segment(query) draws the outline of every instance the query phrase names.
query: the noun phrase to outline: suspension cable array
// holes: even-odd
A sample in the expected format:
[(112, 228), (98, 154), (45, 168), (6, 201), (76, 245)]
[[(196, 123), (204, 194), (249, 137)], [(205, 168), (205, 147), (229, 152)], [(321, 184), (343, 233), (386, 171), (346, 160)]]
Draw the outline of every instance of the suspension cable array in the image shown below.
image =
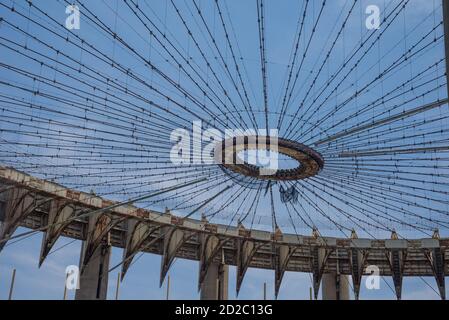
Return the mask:
[[(449, 224), (448, 180), (449, 176), (449, 124), (442, 7), (438, 1), (394, 0), (382, 7), (379, 27), (369, 28), (361, 1), (357, 0), (336, 3), (324, 0), (276, 3), (256, 0), (249, 6), (221, 0), (206, 2), (196, 0), (168, 1), (163, 5), (144, 0), (105, 1), (59, 0), (50, 5), (42, 2), (0, 1), (0, 164), (70, 187), (124, 202), (160, 190), (171, 190), (138, 202), (143, 207), (163, 210), (168, 208), (180, 216), (207, 219), (230, 226), (243, 225), (249, 229), (281, 230), (299, 235), (318, 230), (324, 234), (349, 237), (355, 228), (360, 235), (375, 238), (388, 236), (393, 232), (404, 238), (430, 237), (437, 228), (444, 234)], [(268, 136), (269, 129), (276, 129), (282, 141), (290, 141), (320, 155), (320, 167), (304, 179), (258, 179), (256, 174), (241, 174), (205, 160), (212, 150), (210, 144), (225, 141), (227, 132)], [(279, 153), (278, 164), (282, 172), (306, 170), (292, 157)], [(75, 5), (79, 13), (79, 29), (67, 27), (78, 17), (64, 13)], [(256, 172), (253, 166), (247, 172)]]

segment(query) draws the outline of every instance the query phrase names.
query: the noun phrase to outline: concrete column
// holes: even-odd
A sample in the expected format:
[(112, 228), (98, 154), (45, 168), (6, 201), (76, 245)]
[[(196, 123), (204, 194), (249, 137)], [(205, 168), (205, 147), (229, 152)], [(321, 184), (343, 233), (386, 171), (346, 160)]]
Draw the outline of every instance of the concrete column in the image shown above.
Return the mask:
[(229, 266), (219, 263), (212, 263), (209, 267), (206, 274), (203, 284), (201, 285), (200, 300), (228, 300), (228, 286), (229, 270)]
[(349, 277), (346, 275), (338, 275), (335, 273), (328, 273), (324, 274), (323, 273), (321, 286), (322, 290), (322, 300), (350, 300), (349, 289)]
[[(76, 292), (75, 296), (75, 300), (104, 300), (107, 298), (108, 280), (108, 274), (110, 258), (111, 248), (108, 244), (101, 244), (96, 250), (81, 274), (79, 283), (80, 287)], [(83, 258), (86, 245), (83, 243), (81, 254)]]

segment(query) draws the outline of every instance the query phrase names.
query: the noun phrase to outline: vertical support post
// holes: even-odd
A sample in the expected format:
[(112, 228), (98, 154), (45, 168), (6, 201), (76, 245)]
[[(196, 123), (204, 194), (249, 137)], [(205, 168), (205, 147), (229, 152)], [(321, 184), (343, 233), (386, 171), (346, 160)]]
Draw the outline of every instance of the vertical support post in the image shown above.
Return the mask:
[(263, 300), (266, 300), (267, 299), (266, 290), (267, 289), (266, 282), (264, 282), (263, 291)]
[(446, 72), (447, 86), (448, 98), (449, 96), (449, 0), (442, 0), (443, 19), (444, 25), (444, 33), (445, 47), (446, 67)]
[(11, 281), (9, 293), (8, 300), (12, 300), (13, 293), (15, 281), (16, 271), (16, 269), (13, 269)]
[(121, 277), (120, 271), (117, 275), (116, 291), (115, 296), (115, 300), (118, 300), (119, 296), (120, 282), (120, 275)]
[(166, 300), (169, 300), (170, 282), (170, 275), (167, 276), (167, 280), (166, 295)]
[(313, 300), (313, 291), (312, 287), (309, 287), (309, 290), (310, 300)]
[(228, 282), (229, 266), (219, 263), (214, 262), (209, 266), (204, 280), (201, 286), (201, 290), (200, 297), (201, 300), (228, 300)]
[(334, 272), (335, 273), (329, 273), (323, 274), (322, 281), (322, 300), (350, 300), (349, 291), (349, 276), (345, 275), (338, 274)]

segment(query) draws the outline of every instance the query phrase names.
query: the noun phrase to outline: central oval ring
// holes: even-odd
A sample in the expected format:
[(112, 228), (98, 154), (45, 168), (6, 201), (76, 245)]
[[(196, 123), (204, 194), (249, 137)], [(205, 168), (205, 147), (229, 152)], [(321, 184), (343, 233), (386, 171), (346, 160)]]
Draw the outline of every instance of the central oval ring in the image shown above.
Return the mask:
[[(302, 180), (316, 175), (324, 166), (324, 160), (320, 153), (305, 145), (291, 140), (276, 137), (252, 135), (250, 136), (239, 136), (226, 139), (220, 142), (215, 147), (214, 154), (215, 162), (224, 168), (245, 176), (263, 180), (283, 181)], [(291, 169), (267, 168), (251, 164), (241, 159), (238, 155), (241, 151), (254, 150), (265, 152), (276, 152), (287, 156), (292, 159), (297, 161), (299, 165)]]

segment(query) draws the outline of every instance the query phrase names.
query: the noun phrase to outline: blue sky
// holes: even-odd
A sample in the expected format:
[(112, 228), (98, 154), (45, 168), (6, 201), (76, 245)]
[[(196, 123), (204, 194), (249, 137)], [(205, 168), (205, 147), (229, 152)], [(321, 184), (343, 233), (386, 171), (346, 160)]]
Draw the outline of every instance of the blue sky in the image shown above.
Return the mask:
[[(78, 264), (80, 245), (77, 241), (49, 256), (40, 270), (37, 266), (42, 235), (37, 235), (8, 246), (0, 254), (0, 299), (7, 298), (10, 273), (17, 267), (16, 285), (14, 299), (60, 299), (63, 293), (64, 271), (67, 265)], [(343, 86), (320, 112), (307, 113), (309, 123), (316, 122), (337, 104), (342, 102), (394, 61), (441, 19), (440, 1), (411, 0), (403, 16), (393, 25), (377, 47), (369, 53), (363, 64), (343, 82)], [(266, 1), (266, 29), (270, 112), (277, 112), (284, 92), (283, 87), (303, 1)], [(148, 55), (153, 63), (184, 85), (195, 95), (202, 95), (173, 64), (167, 63), (162, 49), (120, 1), (80, 1), (97, 13), (106, 24), (114, 27), (141, 55)], [(224, 5), (232, 16), (234, 30), (246, 69), (244, 77), (257, 114), (258, 123), (263, 123), (263, 103), (260, 70), (255, 4), (253, 0), (242, 1), (228, 0)], [(307, 95), (309, 104), (320, 92), (315, 87), (309, 97), (307, 89), (312, 79), (307, 73), (315, 71), (329, 49), (338, 26), (352, 1), (335, 0), (328, 2), (310, 49), (296, 93), (288, 110), (291, 116), (303, 97)], [(343, 36), (318, 79), (323, 84), (348, 56), (360, 39), (364, 39), (370, 33), (364, 28), (366, 15), (363, 10), (368, 5), (379, 5), (382, 14), (395, 6), (400, 0), (361, 0), (356, 6)], [(164, 299), (166, 288), (159, 288), (160, 256), (144, 254), (130, 269), (121, 287), (120, 297), (124, 299)], [(182, 101), (184, 97), (164, 83), (137, 59), (113, 41), (103, 36), (84, 16), (81, 9), (81, 29), (77, 31), (63, 31), (70, 37), (74, 33), (95, 44), (96, 48), (107, 53), (168, 94)], [(330, 118), (328, 125), (343, 119), (417, 72), (443, 56), (443, 46), (440, 40), (435, 46), (377, 85)], [(149, 93), (148, 89), (114, 69), (47, 33), (26, 23), (1, 7), (0, 12), (7, 20), (35, 33), (56, 47), (62, 48), (85, 64), (95, 66), (105, 73), (134, 88), (150, 99), (168, 107), (173, 107), (162, 98)], [(177, 41), (177, 45), (203, 68), (204, 63), (168, 1), (162, 0), (140, 1), (163, 30)], [(118, 200), (128, 196), (119, 193), (119, 186), (111, 187), (107, 182), (110, 177), (63, 178), (64, 174), (76, 169), (78, 163), (64, 159), (54, 159), (49, 156), (45, 160), (65, 167), (52, 172), (41, 168), (27, 170), (43, 178), (61, 173), (63, 177), (59, 182), (90, 191), (87, 183), (101, 182), (95, 191), (100, 195), (112, 193), (112, 197)], [(171, 297), (177, 299), (197, 299), (198, 262), (177, 259), (171, 269)], [(263, 282), (267, 282), (269, 295), (273, 293), (274, 271), (249, 269), (238, 299), (258, 299), (262, 297)], [(308, 274), (286, 273), (278, 299), (308, 299), (311, 280)], [(0, 62), (26, 66), (29, 72), (56, 78), (76, 88), (85, 89), (79, 83), (13, 54), (6, 50), (0, 52)], [(435, 292), (420, 279), (404, 278), (403, 299), (437, 299)], [(198, 38), (209, 59), (214, 60), (217, 55), (198, 26), (198, 19), (191, 19), (192, 3), (187, 1), (176, 1)], [(66, 17), (64, 0), (40, 0), (32, 1), (62, 24)], [(8, 147), (23, 150), (19, 143), (30, 140), (15, 133), (2, 133), (2, 138), (18, 143), (0, 147), (0, 162), (9, 165), (26, 166), (19, 161), (11, 163), (11, 159), (1, 157), (8, 153)], [(203, 9), (217, 39), (224, 39), (213, 2), (197, 1)], [(50, 55), (55, 54), (0, 23), (0, 35), (27, 45)], [(395, 295), (383, 280), (380, 290), (368, 291), (362, 286), (361, 299), (394, 299)], [(24, 83), (31, 87), (43, 90), (48, 88), (2, 67), (0, 78)], [(408, 108), (448, 96), (444, 87), (410, 103)], [(311, 0), (309, 12), (306, 18), (306, 34), (310, 33), (312, 23), (319, 14), (321, 1)], [(270, 229), (271, 225), (267, 222), (271, 217), (268, 203), (265, 199), (258, 214), (262, 222), (250, 227)], [(50, 101), (38, 96), (25, 95), (20, 91), (2, 87), (0, 92), (23, 97), (28, 101), (45, 104)], [(47, 22), (34, 10), (29, 12), (24, 1), (2, 0), (7, 6), (14, 5), (22, 12)], [(342, 236), (333, 225), (326, 225), (321, 216), (315, 215), (316, 223), (330, 234)], [(57, 117), (50, 113), (33, 110), (33, 115), (79, 124), (71, 118)], [(294, 232), (286, 213), (280, 212), (279, 223), (285, 232)], [(379, 118), (384, 107), (380, 106), (372, 115), (355, 117), (352, 123)], [(160, 204), (142, 203), (156, 209), (180, 205), (185, 199)], [(230, 268), (230, 298), (235, 298), (235, 267)], [(140, 187), (136, 192), (141, 193), (168, 185), (164, 182)], [(109, 299), (114, 296), (117, 271), (110, 274)], [(122, 250), (113, 248), (111, 267), (121, 261)], [(444, 74), (444, 68), (440, 67), (423, 77), (422, 81)], [(300, 221), (295, 221), (296, 230), (309, 235), (311, 230)], [(332, 211), (329, 204), (320, 203), (339, 221), (346, 223), (345, 218)], [(226, 60), (231, 61), (230, 53), (223, 40), (219, 45)], [(86, 122), (83, 129), (108, 129), (107, 125), (93, 124)], [(389, 237), (389, 232), (367, 229), (378, 237)], [(305, 140), (320, 137), (320, 133), (314, 132), (300, 137)], [(392, 101), (388, 107), (414, 96), (411, 94)], [(434, 87), (433, 83), (416, 90), (416, 95)], [(53, 152), (40, 148), (27, 148), (26, 152)], [(17, 126), (0, 121), (0, 128), (11, 129)], [(54, 249), (68, 243), (70, 239), (60, 239)], [(57, 130), (61, 127), (53, 123), (42, 128)], [(216, 223), (230, 218), (226, 214), (217, 217)], [(306, 47), (306, 40), (300, 42), (300, 51)], [(277, 117), (272, 116), (269, 125), (276, 124)], [(130, 155), (137, 155), (143, 150), (131, 150)], [(434, 287), (434, 279), (426, 278), (427, 282)], [(214, 121), (203, 111), (201, 117)], [(104, 173), (92, 170), (78, 171), (88, 173)], [(54, 104), (55, 109), (68, 107)], [(419, 213), (419, 208), (406, 208)], [(437, 208), (447, 211), (448, 205)], [(404, 228), (413, 237), (419, 236)], [(232, 90), (228, 80), (225, 88)], [(129, 98), (130, 102), (138, 103), (137, 99)], [(196, 111), (195, 107), (186, 102), (187, 106)], [(180, 114), (190, 120), (192, 115)], [(446, 235), (448, 230), (441, 230), (441, 235)], [(440, 28), (435, 31), (435, 35), (442, 33)], [(1, 115), (11, 115), (3, 110)], [(237, 99), (235, 91), (231, 97)], [(391, 285), (391, 279), (384, 279)], [(21, 119), (28, 124), (32, 121)], [(302, 124), (306, 130), (308, 123)], [(286, 133), (283, 126), (281, 134)]]

